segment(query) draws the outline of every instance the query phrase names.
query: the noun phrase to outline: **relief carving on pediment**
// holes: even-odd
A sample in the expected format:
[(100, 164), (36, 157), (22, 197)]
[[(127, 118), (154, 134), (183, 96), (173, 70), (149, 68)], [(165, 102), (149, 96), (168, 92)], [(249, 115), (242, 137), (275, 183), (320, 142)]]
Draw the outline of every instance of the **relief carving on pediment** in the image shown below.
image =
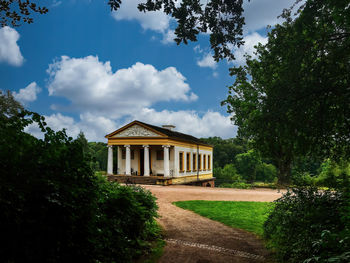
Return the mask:
[(160, 135), (139, 125), (134, 125), (120, 132), (113, 136), (114, 137), (161, 137)]

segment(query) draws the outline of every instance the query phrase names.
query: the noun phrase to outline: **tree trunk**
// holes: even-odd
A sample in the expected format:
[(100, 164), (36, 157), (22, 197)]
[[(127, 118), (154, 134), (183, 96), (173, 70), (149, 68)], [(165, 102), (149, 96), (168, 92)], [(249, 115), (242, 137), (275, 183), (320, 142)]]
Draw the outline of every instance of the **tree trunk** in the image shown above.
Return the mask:
[(289, 160), (282, 160), (278, 162), (278, 181), (278, 185), (282, 186), (286, 186), (290, 185), (291, 181), (291, 160), (287, 159)]

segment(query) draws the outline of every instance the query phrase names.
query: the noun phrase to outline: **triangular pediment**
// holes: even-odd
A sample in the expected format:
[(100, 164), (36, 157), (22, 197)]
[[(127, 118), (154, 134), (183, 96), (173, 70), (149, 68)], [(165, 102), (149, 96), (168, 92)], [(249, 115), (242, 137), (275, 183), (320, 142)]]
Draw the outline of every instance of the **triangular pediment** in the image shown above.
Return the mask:
[(133, 125), (122, 130), (111, 136), (112, 138), (119, 137), (165, 137), (155, 132), (150, 129), (149, 129), (138, 124), (133, 124)]

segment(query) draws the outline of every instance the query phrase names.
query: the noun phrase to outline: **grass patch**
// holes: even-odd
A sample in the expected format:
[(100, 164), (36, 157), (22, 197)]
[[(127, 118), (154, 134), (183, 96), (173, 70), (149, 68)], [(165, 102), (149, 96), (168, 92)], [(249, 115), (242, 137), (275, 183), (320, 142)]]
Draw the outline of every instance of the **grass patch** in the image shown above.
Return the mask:
[(243, 229), (256, 234), (261, 237), (263, 233), (263, 225), (274, 204), (270, 202), (264, 202), (218, 201), (211, 201), (195, 200), (193, 201), (181, 201), (173, 203), (178, 207), (192, 211), (210, 219), (218, 221), (228, 226)]

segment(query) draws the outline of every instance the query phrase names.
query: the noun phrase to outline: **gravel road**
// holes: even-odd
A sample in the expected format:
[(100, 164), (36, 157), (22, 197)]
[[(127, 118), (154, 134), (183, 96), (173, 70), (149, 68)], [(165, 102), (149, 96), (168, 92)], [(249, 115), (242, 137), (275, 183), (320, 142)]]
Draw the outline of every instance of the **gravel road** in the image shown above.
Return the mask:
[(271, 262), (268, 252), (259, 238), (253, 234), (246, 231), (229, 227), (201, 216), (190, 211), (184, 210), (173, 205), (171, 202), (189, 200), (213, 200), (236, 201), (272, 201), (282, 196), (277, 190), (263, 189), (252, 190), (219, 188), (208, 188), (192, 186), (155, 186), (149, 185), (144, 187), (148, 189), (158, 198), (157, 202), (159, 207), (160, 218), (158, 220), (165, 230), (167, 244), (164, 250), (164, 254), (160, 259), (159, 263), (207, 263), (211, 262), (219, 263), (240, 262), (244, 263), (249, 262)]

